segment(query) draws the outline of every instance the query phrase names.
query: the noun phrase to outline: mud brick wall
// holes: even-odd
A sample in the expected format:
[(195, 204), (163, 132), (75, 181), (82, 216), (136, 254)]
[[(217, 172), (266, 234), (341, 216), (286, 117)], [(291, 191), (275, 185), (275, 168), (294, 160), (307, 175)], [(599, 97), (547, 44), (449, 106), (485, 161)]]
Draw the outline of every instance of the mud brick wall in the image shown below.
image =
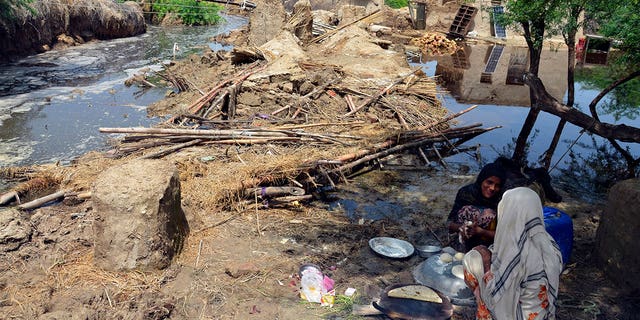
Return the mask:
[(596, 237), (596, 251), (600, 262), (607, 277), (626, 289), (640, 289), (640, 243), (638, 232), (640, 228), (640, 179), (631, 179), (620, 182), (613, 186), (609, 192), (607, 207), (602, 215)]

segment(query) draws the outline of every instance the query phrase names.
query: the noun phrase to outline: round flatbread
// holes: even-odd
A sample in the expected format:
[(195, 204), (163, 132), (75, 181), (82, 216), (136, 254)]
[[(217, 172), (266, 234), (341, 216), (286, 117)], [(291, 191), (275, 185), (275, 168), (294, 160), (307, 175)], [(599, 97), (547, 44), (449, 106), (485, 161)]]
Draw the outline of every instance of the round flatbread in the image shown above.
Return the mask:
[(464, 259), (465, 254), (461, 252), (457, 252), (454, 256), (454, 258), (456, 261), (460, 261)]
[(420, 285), (409, 285), (397, 288), (388, 291), (387, 296), (395, 298), (401, 298), (412, 299), (422, 301), (438, 303), (442, 303), (442, 298), (432, 289), (426, 286)]
[(457, 277), (457, 278), (464, 279), (464, 270), (462, 265), (454, 265), (451, 270), (453, 275)]

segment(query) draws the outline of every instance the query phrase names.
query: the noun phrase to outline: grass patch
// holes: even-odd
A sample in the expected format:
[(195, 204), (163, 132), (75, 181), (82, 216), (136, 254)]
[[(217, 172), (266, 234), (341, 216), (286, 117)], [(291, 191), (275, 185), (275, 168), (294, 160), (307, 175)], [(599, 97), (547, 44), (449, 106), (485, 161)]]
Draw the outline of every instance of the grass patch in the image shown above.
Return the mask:
[(408, 0), (385, 0), (385, 4), (390, 7), (396, 9), (397, 9), (409, 6), (408, 5)]

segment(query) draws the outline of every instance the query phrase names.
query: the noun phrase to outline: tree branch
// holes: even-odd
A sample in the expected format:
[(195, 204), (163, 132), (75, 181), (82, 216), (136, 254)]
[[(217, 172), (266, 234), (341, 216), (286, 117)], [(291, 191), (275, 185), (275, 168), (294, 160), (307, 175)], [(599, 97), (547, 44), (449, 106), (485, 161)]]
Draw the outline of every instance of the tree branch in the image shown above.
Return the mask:
[(576, 109), (568, 107), (555, 99), (547, 92), (541, 80), (536, 76), (530, 73), (528, 73), (523, 76), (525, 82), (531, 89), (532, 94), (536, 97), (537, 105), (540, 110), (553, 114), (565, 120), (590, 132), (607, 139), (613, 139), (624, 142), (631, 142), (640, 143), (640, 129), (635, 127), (628, 126), (624, 124), (615, 125), (601, 122), (596, 118), (590, 116)]

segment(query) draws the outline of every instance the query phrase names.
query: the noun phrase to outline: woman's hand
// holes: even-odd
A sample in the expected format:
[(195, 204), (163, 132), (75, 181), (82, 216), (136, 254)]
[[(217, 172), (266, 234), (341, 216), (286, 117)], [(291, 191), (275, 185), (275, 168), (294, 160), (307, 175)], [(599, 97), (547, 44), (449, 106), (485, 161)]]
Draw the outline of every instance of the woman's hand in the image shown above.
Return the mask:
[(461, 226), (459, 231), (462, 235), (463, 239), (467, 240), (468, 239), (473, 237), (477, 235), (480, 236), (484, 234), (486, 230), (481, 227), (475, 222), (467, 221)]

